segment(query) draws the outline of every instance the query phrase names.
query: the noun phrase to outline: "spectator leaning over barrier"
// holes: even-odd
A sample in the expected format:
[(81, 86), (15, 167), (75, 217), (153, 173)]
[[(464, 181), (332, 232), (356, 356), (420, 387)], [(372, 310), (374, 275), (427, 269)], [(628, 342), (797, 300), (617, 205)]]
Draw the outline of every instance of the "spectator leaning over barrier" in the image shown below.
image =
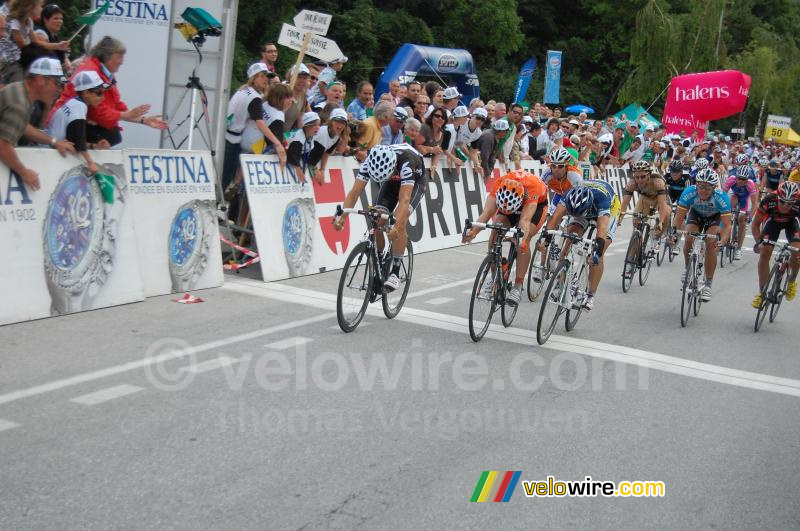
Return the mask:
[(347, 112), (351, 119), (360, 120), (365, 120), (372, 112), (374, 105), (374, 90), (372, 84), (367, 81), (360, 81), (356, 87), (356, 96), (347, 107)]
[[(104, 92), (103, 100), (98, 106), (89, 108), (87, 118), (87, 142), (96, 143), (105, 138), (112, 147), (122, 141), (119, 121), (125, 121), (145, 125), (152, 128), (162, 130), (167, 128), (167, 123), (158, 116), (145, 116), (150, 109), (150, 104), (139, 105), (130, 110), (122, 100), (114, 76), (123, 63), (126, 49), (122, 42), (112, 37), (105, 36), (92, 48), (87, 59), (81, 63), (76, 72), (95, 71), (110, 88)], [(76, 95), (74, 85), (69, 82), (50, 115), (67, 101)]]
[(261, 58), (261, 62), (267, 66), (268, 71), (277, 74), (276, 65), (278, 57), (278, 49), (276, 44), (272, 42), (266, 42), (262, 48)]
[(506, 137), (509, 133), (509, 123), (505, 120), (497, 120), (493, 125), (491, 129), (484, 131), (477, 142), (477, 148), (479, 152), (480, 162), (479, 172), (484, 181), (490, 178), (496, 159), (495, 152), (497, 147), (498, 141)]
[(28, 53), (33, 50), (27, 47), (32, 44), (48, 52), (58, 50), (69, 51), (69, 43), (65, 41), (50, 43), (44, 38), (36, 34), (34, 30), (34, 21), (41, 17), (43, 0), (11, 0), (7, 5), (5, 34), (0, 40), (0, 83), (5, 84), (22, 80), (24, 69), (35, 57), (28, 55), (27, 61), (22, 61), (23, 49), (28, 48)]
[(404, 107), (396, 107), (388, 124), (382, 127), (382, 137), (381, 144), (386, 145), (392, 145), (404, 143), (404, 136), (403, 131), (405, 124), (409, 117)]
[(93, 71), (84, 71), (76, 75), (73, 81), (76, 92), (76, 96), (64, 103), (52, 117), (48, 125), (47, 132), (50, 136), (58, 140), (68, 140), (74, 145), (77, 151), (85, 160), (88, 168), (92, 174), (97, 173), (98, 168), (87, 149), (105, 149), (111, 147), (106, 140), (102, 138), (97, 144), (86, 142), (86, 119), (88, 108), (99, 105), (103, 98), (103, 92), (110, 87)]
[(363, 126), (359, 138), (355, 139), (357, 144), (357, 148), (353, 154), (359, 162), (363, 162), (366, 157), (368, 152), (372, 147), (381, 143), (382, 139), (382, 128), (390, 122), (395, 107), (389, 102), (384, 102), (379, 103), (375, 106), (373, 116), (362, 122)]
[(465, 124), (469, 118), (468, 109), (464, 106), (458, 106), (453, 109), (452, 118), (453, 123), (445, 123), (441, 143), (442, 151), (448, 162), (448, 168), (459, 168), (464, 164), (464, 159), (458, 156), (455, 150), (457, 137), (457, 131), (456, 127)]
[(66, 80), (63, 75), (63, 71), (58, 60), (50, 58), (39, 58), (31, 64), (23, 80), (9, 84), (0, 89), (0, 161), (19, 175), (23, 182), (35, 191), (40, 188), (38, 173), (24, 165), (18, 157), (15, 148), (20, 138), (24, 136), (30, 141), (55, 147), (63, 157), (67, 152), (75, 153), (75, 148), (69, 141), (56, 139), (30, 125), (28, 120), (34, 101), (41, 101), (49, 105), (58, 97)]
[(323, 175), (316, 172), (315, 164), (310, 164), (310, 156), (314, 147), (314, 139), (320, 129), (321, 125), (319, 115), (315, 112), (308, 112), (303, 115), (303, 124), (302, 128), (296, 130), (288, 140), (287, 157), (287, 162), (294, 170), (296, 176), (300, 182), (305, 183), (306, 179), (306, 171), (319, 184), (323, 184)]
[(261, 98), (261, 111), (257, 119), (248, 118), (242, 133), (242, 152), (258, 154), (267, 153), (274, 153), (279, 154), (284, 151), (284, 136), (285, 112), (293, 102), (291, 90), (288, 85), (279, 84), (270, 87), (265, 96)]
[(404, 142), (413, 145), (420, 132), (422, 125), (420, 121), (413, 117), (409, 117), (405, 124), (403, 129), (404, 135)]
[(347, 120), (347, 113), (342, 109), (332, 109), (328, 123), (321, 126), (313, 138), (313, 146), (306, 162), (309, 168), (315, 168), (309, 172), (313, 175), (313, 179), (319, 184), (324, 184), (324, 173), (326, 168), (329, 155), (336, 153), (342, 142), (346, 147), (348, 133)]
[[(304, 113), (310, 110), (307, 98), (307, 92), (310, 87), (311, 81), (310, 69), (301, 62), (293, 90), (293, 103), (285, 112), (284, 132), (287, 133), (302, 126), (302, 117)], [(288, 71), (289, 77), (293, 74), (294, 67)]]
[(462, 125), (456, 126), (456, 155), (464, 161), (470, 160), (474, 171), (477, 172), (480, 167), (480, 163), (478, 151), (478, 141), (483, 133), (482, 129), (486, 122), (487, 118), (487, 114), (484, 108), (478, 107), (471, 115), (468, 121)]

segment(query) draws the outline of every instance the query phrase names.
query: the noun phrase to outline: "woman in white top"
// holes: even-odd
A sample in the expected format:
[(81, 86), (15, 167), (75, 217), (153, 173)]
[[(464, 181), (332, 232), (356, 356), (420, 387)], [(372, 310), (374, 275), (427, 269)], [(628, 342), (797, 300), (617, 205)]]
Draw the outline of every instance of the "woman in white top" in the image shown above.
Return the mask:
[[(261, 118), (256, 120), (248, 118), (242, 133), (242, 152), (258, 154), (277, 152), (281, 161), (281, 167), (285, 165), (284, 131), (285, 111), (293, 104), (293, 94), (288, 85), (277, 84), (269, 87), (266, 98), (262, 99), (261, 112)], [(267, 149), (267, 141), (272, 149)], [(280, 153), (284, 154), (282, 159)]]

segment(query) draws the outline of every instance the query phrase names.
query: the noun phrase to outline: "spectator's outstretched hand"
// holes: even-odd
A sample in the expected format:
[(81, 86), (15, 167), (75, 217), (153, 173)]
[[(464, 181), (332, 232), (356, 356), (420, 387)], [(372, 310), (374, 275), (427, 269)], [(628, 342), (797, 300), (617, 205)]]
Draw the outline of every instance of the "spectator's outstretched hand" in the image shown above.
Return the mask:
[(148, 116), (143, 119), (143, 123), (149, 127), (161, 130), (167, 129), (168, 123), (162, 119), (160, 115), (158, 116)]

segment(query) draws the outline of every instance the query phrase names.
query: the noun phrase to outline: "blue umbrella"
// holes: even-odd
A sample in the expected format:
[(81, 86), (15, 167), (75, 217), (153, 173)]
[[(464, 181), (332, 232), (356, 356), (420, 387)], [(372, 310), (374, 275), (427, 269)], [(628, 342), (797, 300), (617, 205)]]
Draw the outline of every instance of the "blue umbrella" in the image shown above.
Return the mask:
[(576, 104), (565, 108), (565, 111), (571, 113), (579, 114), (584, 111), (587, 115), (594, 114), (594, 109), (590, 107), (580, 104)]

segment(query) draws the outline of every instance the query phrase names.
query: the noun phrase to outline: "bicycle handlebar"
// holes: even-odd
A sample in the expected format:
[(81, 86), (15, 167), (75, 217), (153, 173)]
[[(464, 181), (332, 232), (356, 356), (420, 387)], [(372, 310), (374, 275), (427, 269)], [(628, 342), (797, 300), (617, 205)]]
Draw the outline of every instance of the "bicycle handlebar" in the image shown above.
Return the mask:
[(515, 227), (506, 227), (506, 226), (493, 223), (488, 223), (474, 222), (468, 219), (465, 219), (465, 226), (462, 235), (466, 238), (467, 231), (473, 227), (481, 229), (487, 229), (504, 232), (509, 235), (523, 237), (523, 231)]
[(677, 234), (684, 234), (696, 238), (704, 240), (713, 236), (718, 240), (722, 240), (719, 234), (713, 234), (697, 232), (692, 232), (684, 230), (675, 230), (674, 233)]
[(784, 241), (775, 241), (767, 239), (762, 239), (758, 244), (764, 244), (776, 246), (781, 246), (781, 248), (788, 248), (792, 252), (800, 252), (800, 249), (792, 247), (790, 242)]
[(570, 240), (574, 243), (594, 244), (595, 242), (594, 238), (585, 238), (581, 236), (571, 233), (567, 231), (559, 230), (548, 230), (546, 229), (542, 231), (543, 237), (545, 234), (555, 236), (561, 236)]
[(384, 213), (379, 211), (373, 207), (370, 207), (366, 210), (351, 208), (344, 208), (340, 205), (337, 205), (334, 221), (339, 218), (345, 213), (350, 214), (357, 214), (370, 217), (376, 220), (380, 219), (387, 220), (392, 224), (394, 223), (395, 219), (393, 215)]

